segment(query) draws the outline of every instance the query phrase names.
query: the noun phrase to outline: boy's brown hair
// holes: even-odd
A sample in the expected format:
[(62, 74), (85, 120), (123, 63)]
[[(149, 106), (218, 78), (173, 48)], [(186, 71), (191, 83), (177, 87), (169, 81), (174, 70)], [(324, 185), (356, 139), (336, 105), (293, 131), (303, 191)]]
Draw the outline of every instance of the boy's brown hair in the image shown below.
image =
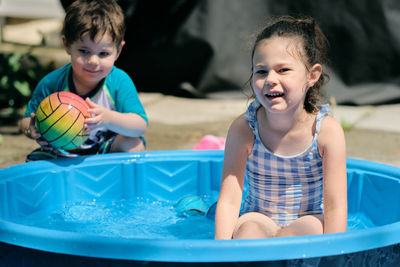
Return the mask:
[(81, 38), (84, 34), (88, 34), (93, 41), (98, 36), (102, 36), (107, 33), (110, 35), (114, 43), (118, 46), (123, 42), (124, 38), (125, 30), (124, 15), (121, 8), (115, 0), (76, 0), (67, 8), (63, 26), (62, 33), (65, 36), (66, 44), (69, 45)]

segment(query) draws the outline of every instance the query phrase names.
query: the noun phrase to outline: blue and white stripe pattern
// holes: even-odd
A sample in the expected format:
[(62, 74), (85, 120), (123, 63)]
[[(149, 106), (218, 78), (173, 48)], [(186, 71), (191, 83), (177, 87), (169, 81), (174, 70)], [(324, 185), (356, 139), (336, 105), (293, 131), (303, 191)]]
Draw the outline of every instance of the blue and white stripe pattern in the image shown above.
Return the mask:
[(261, 104), (255, 99), (250, 105), (246, 113), (246, 117), (252, 130), (255, 135), (255, 139), (252, 151), (248, 156), (246, 173), (247, 187), (247, 194), (240, 214), (248, 212), (259, 212), (265, 214), (282, 227), (304, 215), (323, 213), (323, 188), (322, 159), (318, 152), (317, 137), (320, 130), (322, 120), (329, 111), (329, 105), (322, 106), (316, 118), (316, 131), (313, 138), (312, 144), (303, 152), (294, 156), (283, 156), (277, 155), (268, 150), (262, 143), (258, 133), (258, 125), (256, 116), (256, 112)]

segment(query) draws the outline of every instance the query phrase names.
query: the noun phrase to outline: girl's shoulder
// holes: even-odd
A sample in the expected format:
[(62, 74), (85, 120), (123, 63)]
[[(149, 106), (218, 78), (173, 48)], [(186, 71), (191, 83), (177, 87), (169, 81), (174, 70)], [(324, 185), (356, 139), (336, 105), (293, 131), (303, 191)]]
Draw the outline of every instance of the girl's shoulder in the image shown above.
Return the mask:
[(330, 115), (326, 115), (321, 124), (321, 128), (318, 137), (318, 146), (322, 157), (324, 151), (340, 148), (342, 148), (345, 144), (345, 138), (343, 129), (341, 125), (335, 118)]
[(253, 134), (249, 126), (248, 119), (247, 119), (245, 114), (241, 114), (233, 121), (229, 129), (239, 133), (245, 134), (249, 134), (249, 133)]
[(333, 132), (337, 133), (338, 132), (343, 132), (343, 129), (339, 122), (332, 116), (330, 115), (326, 115), (321, 124), (321, 130), (320, 134), (332, 134)]
[(255, 137), (250, 127), (247, 119), (245, 115), (246, 114), (242, 114), (233, 121), (228, 131), (228, 133), (227, 142), (232, 144), (246, 147), (249, 151), (250, 153), (252, 146), (253, 148), (254, 139)]

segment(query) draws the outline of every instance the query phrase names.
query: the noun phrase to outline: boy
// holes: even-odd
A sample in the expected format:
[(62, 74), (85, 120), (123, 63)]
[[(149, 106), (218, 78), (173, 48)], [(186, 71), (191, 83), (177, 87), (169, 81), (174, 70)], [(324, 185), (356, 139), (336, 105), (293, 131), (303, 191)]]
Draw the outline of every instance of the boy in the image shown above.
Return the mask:
[[(126, 73), (114, 66), (124, 44), (124, 37), (125, 29), (123, 12), (117, 3), (113, 0), (77, 0), (71, 4), (67, 10), (62, 31), (62, 39), (66, 52), (70, 55), (71, 63), (50, 73), (39, 82), (27, 107), (24, 117), (20, 122), (20, 128), (25, 135), (36, 140), (42, 146), (27, 156), (27, 161), (65, 156), (69, 157), (73, 156), (91, 154), (100, 154), (110, 152), (127, 152), (144, 151), (145, 145), (142, 136), (146, 129), (148, 121), (145, 111), (140, 101), (135, 87), (132, 81)], [(90, 134), (88, 140), (80, 147), (68, 152), (53, 148), (42, 139), (34, 124), (35, 114), (37, 107), (46, 96), (58, 91), (70, 91), (84, 98), (89, 106), (89, 113), (93, 116), (85, 120), (86, 131)]]

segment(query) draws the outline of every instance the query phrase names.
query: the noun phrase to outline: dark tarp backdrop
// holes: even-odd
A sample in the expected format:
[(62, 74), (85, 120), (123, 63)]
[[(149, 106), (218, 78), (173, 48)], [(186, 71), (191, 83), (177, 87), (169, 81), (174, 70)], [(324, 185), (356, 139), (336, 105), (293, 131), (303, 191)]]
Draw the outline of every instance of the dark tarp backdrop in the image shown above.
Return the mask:
[(369, 104), (400, 103), (400, 2), (396, 0), (330, 0), (326, 1), (304, 0), (295, 1), (285, 0), (168, 0), (161, 1), (136, 0), (118, 0), (125, 12), (127, 24), (126, 45), (116, 65), (128, 72), (134, 81), (139, 91), (154, 91), (177, 95), (197, 97), (206, 95), (211, 92), (222, 91), (242, 90), (250, 76), (250, 50), (254, 36), (270, 16), (281, 15), (306, 15), (314, 17), (320, 24), (330, 42), (329, 57), (331, 61), (328, 69), (331, 79), (325, 87), (326, 95), (335, 98), (338, 104)]

